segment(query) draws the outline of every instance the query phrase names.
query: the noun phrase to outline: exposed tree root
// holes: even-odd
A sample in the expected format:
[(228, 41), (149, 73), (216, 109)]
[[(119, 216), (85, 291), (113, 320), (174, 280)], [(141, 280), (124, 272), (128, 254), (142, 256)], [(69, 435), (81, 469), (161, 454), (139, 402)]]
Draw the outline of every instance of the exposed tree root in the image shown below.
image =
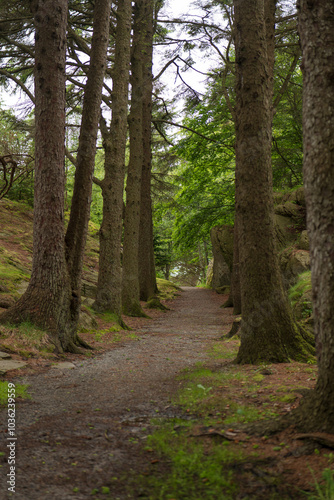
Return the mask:
[(165, 312), (165, 311), (169, 310), (169, 308), (162, 304), (159, 298), (155, 296), (153, 296), (149, 298), (146, 304), (146, 307), (150, 309), (157, 309), (161, 310)]
[(240, 315), (239, 317), (235, 318), (233, 322), (232, 326), (230, 330), (227, 334), (222, 336), (221, 339), (223, 339), (223, 340), (232, 338), (235, 335), (237, 335), (240, 329), (241, 325), (241, 321), (242, 319)]

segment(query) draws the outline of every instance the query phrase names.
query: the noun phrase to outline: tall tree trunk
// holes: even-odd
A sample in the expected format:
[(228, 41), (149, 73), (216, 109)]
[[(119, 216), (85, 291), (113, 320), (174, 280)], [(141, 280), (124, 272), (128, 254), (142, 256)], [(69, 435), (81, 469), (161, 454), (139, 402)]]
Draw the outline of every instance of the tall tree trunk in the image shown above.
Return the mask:
[(235, 0), (235, 37), (237, 70), (236, 149), (236, 206), (238, 221), (238, 240), (242, 310), (241, 343), (237, 358), (237, 363), (286, 362), (290, 359), (306, 360), (312, 349), (306, 332), (302, 331), (293, 320), (292, 313), (282, 283), (275, 244), (271, 158), (272, 84), (273, 44), (275, 0)]
[(111, 4), (111, 0), (95, 0), (93, 32), (90, 62), (84, 94), (82, 118), (81, 124), (73, 195), (70, 218), (65, 238), (66, 246), (66, 254), (70, 277), (73, 298), (72, 309), (72, 316), (75, 326), (79, 318), (81, 298), (81, 279), (84, 250), (86, 242), (91, 201), (92, 183), (95, 161), (97, 134), (100, 115), (100, 109), (102, 90), (106, 67), (107, 50), (109, 42), (109, 31)]
[(333, 312), (334, 278), (333, 268), (334, 263), (334, 104), (333, 66), (334, 54), (334, 6), (332, 0), (319, 0), (315, 2), (300, 0), (298, 5), (299, 9), (299, 27), (303, 56), (303, 103), (304, 181), (307, 212), (307, 226), (310, 242), (313, 298), (317, 358), (318, 364), (318, 377), (315, 389), (297, 411), (301, 419), (300, 426), (309, 431), (333, 432), (334, 412), (334, 317)]
[(143, 129), (142, 116), (143, 94), (143, 54), (145, 49), (144, 38), (145, 17), (146, 13), (145, 4), (146, 0), (139, 0), (135, 2), (134, 11), (133, 39), (131, 61), (131, 76), (130, 80), (132, 89), (131, 98), (131, 108), (129, 118), (130, 152), (126, 189), (126, 202), (124, 226), (123, 259), (122, 306), (124, 314), (132, 316), (144, 316), (140, 303), (139, 270), (138, 258), (139, 254), (139, 228), (140, 222), (141, 186), (143, 155)]
[(238, 235), (238, 222), (237, 211), (235, 214), (234, 230), (233, 251), (233, 261), (231, 281), (231, 293), (233, 305), (233, 315), (240, 315), (242, 312), (241, 296), (240, 281), (239, 258)]
[(1, 316), (1, 322), (19, 322), (27, 320), (48, 330), (54, 343), (59, 351), (71, 350), (73, 333), (70, 316), (71, 290), (65, 256), (64, 235), (64, 187), (65, 173), (64, 169), (65, 141), (65, 59), (66, 51), (67, 0), (47, 0), (34, 2), (35, 36), (35, 187), (33, 237), (33, 258), (31, 279), (26, 292), (14, 306)]
[(99, 311), (112, 311), (121, 323), (122, 309), (121, 305), (122, 285), (121, 252), (122, 228), (124, 179), (125, 171), (125, 153), (127, 133), (128, 97), (130, 58), (131, 6), (131, 0), (119, 0), (117, 10), (117, 21), (115, 41), (115, 55), (113, 79), (112, 114), (110, 131), (103, 122), (101, 128), (103, 136), (105, 152), (105, 176), (103, 181), (99, 183), (102, 189), (103, 203), (103, 218), (100, 230), (100, 246), (99, 269), (96, 300), (93, 307)]
[(152, 206), (151, 193), (151, 176), (152, 164), (151, 141), (152, 99), (153, 83), (152, 68), (153, 46), (153, 0), (146, 0), (146, 13), (144, 19), (145, 24), (144, 31), (145, 34), (143, 42), (144, 44), (142, 57), (143, 73), (143, 95), (142, 118), (143, 144), (143, 157), (141, 187), (141, 201), (140, 218), (139, 241), (139, 273), (140, 299), (146, 301), (157, 292), (156, 274), (155, 269), (153, 238)]

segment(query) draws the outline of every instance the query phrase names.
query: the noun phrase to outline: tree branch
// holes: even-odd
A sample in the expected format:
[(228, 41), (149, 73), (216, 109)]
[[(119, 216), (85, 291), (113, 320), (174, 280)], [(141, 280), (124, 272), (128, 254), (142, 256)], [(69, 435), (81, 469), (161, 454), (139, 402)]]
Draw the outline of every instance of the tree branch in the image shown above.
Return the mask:
[(191, 128), (168, 120), (160, 119), (155, 119), (151, 121), (154, 123), (165, 123), (189, 131), (210, 142), (216, 143), (217, 144), (222, 145), (232, 150), (234, 150), (234, 146), (229, 145), (220, 141), (218, 141), (209, 137), (208, 137), (201, 133)]
[(29, 97), (33, 104), (35, 103), (35, 98), (34, 96), (20, 79), (16, 77), (9, 72), (3, 69), (0, 69), (0, 75), (4, 75), (5, 76), (16, 83), (26, 94)]

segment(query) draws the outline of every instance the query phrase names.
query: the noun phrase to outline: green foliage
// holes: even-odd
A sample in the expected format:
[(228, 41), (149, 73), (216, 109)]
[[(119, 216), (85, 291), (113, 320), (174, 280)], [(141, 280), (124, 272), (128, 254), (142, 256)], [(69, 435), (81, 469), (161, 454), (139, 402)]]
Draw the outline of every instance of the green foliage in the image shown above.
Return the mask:
[(292, 307), (296, 309), (300, 309), (302, 319), (303, 318), (308, 318), (312, 313), (312, 309), (311, 292), (312, 288), (311, 279), (311, 271), (306, 271), (299, 275), (296, 284), (291, 287), (289, 291), (289, 298), (291, 302)]
[[(6, 406), (8, 401), (8, 381), (0, 381), (0, 406)], [(31, 397), (27, 392), (28, 385), (24, 384), (19, 384), (15, 383), (15, 398), (19, 397), (27, 399), (31, 398)]]
[(311, 291), (312, 287), (311, 280), (311, 271), (304, 271), (306, 272), (302, 273), (298, 276), (298, 280), (296, 284), (291, 287), (289, 291), (289, 297), (292, 304), (293, 305), (303, 296), (304, 296), (306, 292)]
[(323, 471), (322, 478), (323, 480), (321, 484), (315, 479), (313, 471), (311, 471), (315, 481), (314, 485), (315, 489), (315, 493), (311, 493), (305, 492), (305, 494), (309, 500), (333, 500), (334, 496), (334, 472), (331, 468), (327, 468)]
[(175, 148), (175, 153), (182, 159), (176, 171), (178, 184), (181, 186), (175, 197), (177, 208), (175, 216), (174, 235), (176, 244), (183, 249), (191, 250), (199, 240), (208, 240), (211, 227), (217, 224), (233, 222), (234, 209), (234, 126), (228, 109), (221, 96), (213, 103), (212, 95), (215, 95), (217, 82), (213, 82), (202, 102), (188, 110), (184, 124), (191, 129), (196, 130), (201, 136), (190, 132), (184, 133)]
[(151, 476), (141, 480), (149, 492), (147, 499), (165, 499), (196, 500), (200, 498), (204, 500), (210, 500), (214, 498), (229, 499), (236, 493), (237, 487), (234, 481), (232, 472), (228, 470), (228, 464), (241, 458), (241, 454), (233, 451), (228, 447), (229, 442), (219, 443), (213, 443), (209, 453), (204, 449), (203, 445), (194, 439), (189, 438), (188, 434), (192, 429), (193, 424), (180, 420), (175, 420), (165, 423), (149, 437), (147, 442), (148, 448), (152, 447), (170, 462), (170, 472), (162, 478)]
[(9, 199), (18, 201), (23, 200), (31, 206), (33, 205), (33, 199), (34, 185), (33, 181), (34, 151), (33, 153), (34, 144), (32, 136), (32, 120), (19, 120), (10, 110), (4, 110), (0, 108), (0, 157), (2, 157), (0, 164), (0, 196), (4, 195)]

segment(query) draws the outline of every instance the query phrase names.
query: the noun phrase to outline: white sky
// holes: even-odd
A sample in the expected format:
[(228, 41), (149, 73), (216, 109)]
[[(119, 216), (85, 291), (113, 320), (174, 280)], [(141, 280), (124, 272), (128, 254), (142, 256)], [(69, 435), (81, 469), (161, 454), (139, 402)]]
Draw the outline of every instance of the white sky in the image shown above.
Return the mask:
[[(166, 0), (165, 4), (158, 17), (167, 18), (176, 18), (182, 15), (192, 16), (197, 17), (198, 10), (194, 5), (194, 0)], [(21, 115), (24, 109), (29, 105), (30, 101), (23, 91), (18, 90), (15, 95), (9, 91), (8, 92), (0, 91), (0, 97), (3, 107), (12, 108), (17, 114)], [(182, 73), (182, 76), (187, 83), (200, 92), (204, 90), (204, 84), (205, 76), (189, 69), (186, 73)], [(169, 90), (169, 96), (175, 92), (177, 86), (181, 83), (180, 79), (175, 80), (176, 75), (175, 68), (171, 67), (162, 78), (164, 82)], [(214, 65), (213, 61), (209, 59), (204, 59), (201, 53), (197, 50), (195, 58), (196, 62), (195, 67), (204, 73)], [(156, 49), (155, 53), (153, 71), (155, 76), (165, 64), (167, 60), (163, 58), (161, 50)], [(187, 54), (183, 53), (181, 57), (186, 58)], [(177, 35), (173, 34), (173, 37)], [(180, 66), (183, 64), (180, 62)]]

